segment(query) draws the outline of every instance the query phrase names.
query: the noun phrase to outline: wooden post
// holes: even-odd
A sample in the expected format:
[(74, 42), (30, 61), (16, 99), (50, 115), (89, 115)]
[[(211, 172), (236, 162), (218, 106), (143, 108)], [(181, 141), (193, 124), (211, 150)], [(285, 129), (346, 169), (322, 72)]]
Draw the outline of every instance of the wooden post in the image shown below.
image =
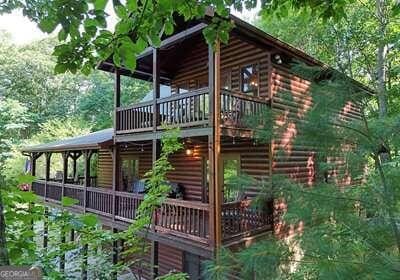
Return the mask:
[[(159, 109), (157, 105), (157, 101), (160, 97), (160, 74), (159, 53), (159, 49), (153, 47), (153, 129), (154, 135), (153, 133), (152, 154), (152, 161), (154, 165), (160, 154), (160, 141), (156, 139), (156, 134), (158, 122), (159, 114)], [(158, 247), (159, 245), (157, 241), (152, 241), (151, 246), (151, 255), (152, 279), (158, 278)], [(156, 213), (153, 213), (152, 230), (156, 231), (155, 230), (156, 217)]]
[(153, 48), (153, 80), (153, 131), (156, 131), (157, 129), (159, 113), (159, 108), (157, 108), (157, 99), (160, 98), (160, 72), (159, 53), (159, 49), (157, 48)]
[(117, 112), (117, 108), (120, 107), (121, 94), (120, 79), (120, 74), (118, 69), (116, 69), (115, 72), (115, 82), (114, 87), (115, 92), (114, 99), (114, 134), (119, 128), (119, 122)]
[[(113, 265), (117, 265), (118, 264), (119, 256), (118, 240), (114, 240), (113, 243), (113, 252), (112, 259)], [(115, 280), (117, 279), (117, 273), (115, 272), (113, 272), (112, 279)], [(119, 231), (115, 228), (113, 228), (113, 233), (115, 234)]]
[(66, 196), (65, 195), (65, 185), (67, 181), (68, 175), (68, 162), (69, 152), (64, 152), (62, 153), (63, 163), (63, 170), (62, 187), (62, 197)]
[(47, 197), (47, 186), (50, 176), (50, 171), (51, 157), (52, 153), (50, 152), (46, 152), (48, 153), (45, 153), (46, 160), (45, 169), (45, 189), (44, 194), (45, 200)]
[(88, 244), (84, 244), (82, 250), (83, 257), (83, 261), (81, 269), (81, 278), (82, 280), (86, 280), (88, 279), (87, 275), (88, 276), (87, 270), (88, 266)]
[(117, 211), (116, 195), (116, 191), (120, 190), (119, 189), (119, 176), (120, 174), (119, 169), (120, 165), (119, 160), (119, 147), (117, 143), (114, 143), (113, 151), (112, 151), (113, 171), (113, 177), (112, 182), (113, 180), (112, 189), (112, 218), (114, 222), (115, 218), (115, 217), (118, 212)]
[(88, 203), (88, 193), (87, 188), (89, 187), (90, 175), (90, 160), (92, 153), (91, 149), (86, 151), (84, 151), (84, 201), (83, 206), (84, 204), (84, 212), (85, 214)]
[(220, 45), (218, 41), (215, 46), (209, 45), (209, 53), (208, 57), (209, 63), (209, 112), (210, 110), (209, 124), (212, 129), (212, 132), (209, 136), (209, 170), (210, 174), (209, 191), (210, 219), (210, 233), (211, 243), (216, 249), (220, 248), (222, 242), (221, 225), (221, 206), (222, 200), (218, 173), (220, 150)]
[(36, 161), (38, 157), (38, 154), (36, 153), (32, 153), (30, 157), (31, 163), (30, 172), (32, 176), (35, 176), (36, 174)]
[[(63, 273), (65, 269), (65, 253), (64, 253), (60, 256), (59, 269), (62, 274)], [(65, 232), (65, 228), (64, 225), (62, 225), (60, 235), (61, 233), (60, 240), (61, 246), (65, 244), (66, 240)]]
[(45, 207), (44, 210), (44, 221), (43, 238), (43, 247), (47, 249), (48, 245), (48, 207)]
[(71, 242), (75, 241), (75, 230), (73, 229), (71, 229), (70, 236), (70, 240)]

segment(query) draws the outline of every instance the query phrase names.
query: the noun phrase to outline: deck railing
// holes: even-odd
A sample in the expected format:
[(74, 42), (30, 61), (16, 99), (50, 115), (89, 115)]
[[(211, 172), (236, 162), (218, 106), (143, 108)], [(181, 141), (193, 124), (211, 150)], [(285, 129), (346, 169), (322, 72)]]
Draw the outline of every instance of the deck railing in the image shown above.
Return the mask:
[(208, 225), (209, 221), (209, 205), (204, 203), (189, 201), (171, 199), (167, 199), (158, 210), (155, 217), (155, 224), (158, 231), (170, 232), (183, 237), (189, 237), (198, 241), (207, 243), (209, 234), (209, 229)]
[[(180, 94), (175, 94), (168, 97), (156, 100), (157, 125), (157, 129), (162, 129), (164, 125), (183, 127), (200, 127), (207, 126), (209, 122), (209, 92), (208, 88), (203, 88)], [(266, 99), (235, 93), (228, 90), (221, 90), (221, 125), (233, 128), (247, 128), (246, 118), (259, 114), (264, 109), (269, 105)], [(121, 107), (116, 109), (117, 117), (117, 126), (116, 131), (121, 134), (125, 133), (149, 131), (153, 129), (153, 120), (154, 114), (153, 101), (149, 101), (126, 107)]]
[(116, 192), (116, 211), (115, 216), (116, 214), (116, 219), (119, 220), (129, 222), (136, 218), (137, 212), (137, 210), (140, 204), (143, 200), (143, 195), (133, 193), (121, 192)]
[(208, 88), (204, 88), (186, 93), (173, 95), (169, 97), (157, 100), (157, 108), (159, 113), (158, 128), (162, 128), (162, 125), (177, 126), (181, 127), (190, 126), (202, 126), (208, 124), (209, 110), (209, 97)]
[(134, 105), (126, 107), (121, 107), (116, 109), (117, 111), (117, 125), (116, 130), (121, 133), (138, 132), (151, 130), (153, 126), (153, 101), (144, 102)]
[(248, 128), (249, 126), (248, 122), (252, 116), (253, 117), (261, 116), (260, 114), (267, 109), (268, 104), (266, 100), (255, 97), (242, 94), (233, 93), (227, 90), (221, 90), (221, 125), (225, 127), (236, 128)]
[[(153, 224), (156, 231), (189, 239), (204, 243), (209, 242), (209, 205), (205, 203), (173, 199), (166, 199), (153, 216)], [(251, 207), (249, 201), (245, 201), (226, 203), (223, 204), (221, 214), (223, 239), (228, 240), (242, 235), (272, 228), (272, 215), (267, 214)], [(113, 213), (113, 194), (112, 190), (104, 188), (94, 188), (90, 187), (86, 189), (86, 207), (85, 204), (85, 187), (78, 185), (64, 184), (64, 195), (78, 200), (76, 207), (85, 208), (87, 212), (95, 213), (102, 216), (111, 217)], [(138, 209), (140, 204), (143, 200), (144, 195), (117, 191), (115, 194), (115, 220), (130, 223), (136, 218)], [(53, 201), (61, 201), (62, 193), (62, 184), (55, 182), (38, 180), (32, 183), (32, 191), (38, 195), (44, 197)]]
[(271, 214), (267, 214), (261, 211), (254, 208), (250, 206), (250, 201), (246, 200), (242, 201), (225, 203), (222, 206), (221, 214), (222, 222), (222, 229), (223, 239), (229, 239), (235, 237), (239, 235), (247, 234), (253, 232), (272, 228), (273, 218)]
[[(153, 222), (155, 230), (190, 239), (206, 243), (208, 240), (208, 223), (209, 219), (208, 204), (190, 201), (167, 199), (155, 213)], [(64, 195), (78, 200), (78, 203), (73, 207), (85, 208), (87, 212), (91, 212), (106, 217), (111, 217), (113, 213), (113, 194), (112, 190), (104, 188), (94, 188), (90, 187), (86, 188), (86, 207), (85, 204), (85, 187), (78, 185), (64, 184)], [(115, 194), (115, 220), (131, 223), (136, 217), (138, 208), (143, 199), (144, 195), (117, 191)], [(62, 197), (62, 184), (55, 182), (48, 182), (37, 180), (32, 185), (32, 191), (38, 195), (49, 199), (53, 202), (60, 202)]]

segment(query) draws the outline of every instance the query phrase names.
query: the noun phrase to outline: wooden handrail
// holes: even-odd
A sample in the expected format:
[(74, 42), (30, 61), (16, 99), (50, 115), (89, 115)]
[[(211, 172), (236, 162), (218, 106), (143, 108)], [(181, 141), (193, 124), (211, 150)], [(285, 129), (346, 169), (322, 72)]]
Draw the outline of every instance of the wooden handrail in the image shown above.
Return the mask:
[(107, 194), (111, 194), (113, 193), (112, 189), (97, 187), (87, 187), (87, 190), (91, 192), (100, 193)]
[(163, 204), (168, 204), (168, 205), (185, 207), (195, 209), (207, 211), (209, 210), (209, 204), (199, 202), (195, 201), (182, 200), (174, 199), (166, 199)]
[[(167, 198), (162, 202), (160, 206), (155, 212), (155, 229), (160, 232), (186, 238), (204, 243), (208, 243), (210, 234), (208, 225), (210, 212), (210, 204), (194, 201), (182, 200)], [(272, 215), (255, 209), (250, 206), (250, 200), (238, 201), (223, 203), (221, 211), (223, 237), (226, 240), (236, 237), (244, 233), (249, 233), (272, 227)], [(117, 205), (116, 216), (116, 220), (130, 223), (136, 218), (138, 209), (144, 198), (145, 194), (116, 191), (115, 196)], [(113, 191), (110, 189), (94, 187), (87, 187), (86, 192), (88, 195), (88, 202), (86, 211), (109, 217), (112, 215), (112, 207)], [(81, 185), (65, 184), (64, 188), (67, 195), (79, 201), (76, 207), (84, 208), (84, 201), (83, 196), (86, 190)], [(47, 182), (48, 191), (46, 198), (52, 201), (61, 201), (61, 184), (56, 182)], [(41, 180), (36, 180), (33, 184), (32, 189), (35, 193), (41, 196), (45, 195), (43, 188), (45, 181)]]
[(139, 194), (130, 192), (118, 191), (115, 192), (116, 196), (132, 198), (143, 199), (144, 197), (144, 195), (143, 194)]
[(84, 187), (82, 185), (70, 184), (68, 183), (64, 185), (66, 189), (67, 188), (68, 188), (80, 190), (84, 190)]
[(178, 94), (174, 94), (170, 96), (165, 98), (161, 98), (157, 100), (157, 104), (159, 104), (167, 102), (179, 100), (203, 94), (208, 92), (209, 91), (207, 87), (203, 88), (187, 92), (187, 93)]
[(138, 103), (131, 105), (121, 107), (117, 107), (116, 110), (118, 111), (122, 111), (131, 109), (135, 109), (148, 106), (152, 106), (153, 105), (153, 101), (152, 100), (150, 101), (146, 101)]
[(221, 95), (228, 95), (236, 97), (243, 100), (246, 100), (259, 103), (263, 103), (267, 104), (269, 103), (269, 99), (267, 99), (259, 97), (247, 95), (239, 92), (235, 92), (230, 90), (225, 89), (221, 89)]

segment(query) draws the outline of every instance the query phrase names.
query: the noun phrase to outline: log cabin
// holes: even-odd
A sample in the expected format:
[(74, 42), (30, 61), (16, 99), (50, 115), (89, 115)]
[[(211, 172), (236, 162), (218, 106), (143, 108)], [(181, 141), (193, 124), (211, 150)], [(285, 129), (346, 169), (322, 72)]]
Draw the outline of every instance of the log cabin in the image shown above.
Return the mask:
[[(177, 20), (174, 34), (164, 38), (159, 48), (148, 48), (137, 57), (137, 66), (134, 73), (123, 67), (116, 67), (110, 59), (98, 64), (98, 70), (110, 72), (115, 76), (114, 113), (114, 127), (82, 136), (24, 148), (24, 152), (30, 156), (32, 174), (38, 177), (32, 185), (32, 190), (50, 205), (57, 206), (64, 195), (80, 201), (70, 210), (79, 213), (97, 213), (104, 226), (116, 231), (123, 230), (135, 219), (136, 210), (144, 197), (143, 176), (152, 166), (160, 151), (160, 142), (165, 126), (179, 127), (184, 148), (169, 159), (175, 169), (167, 174), (170, 185), (178, 191), (161, 205), (148, 238), (151, 248), (147, 259), (153, 268), (145, 273), (149, 279), (173, 270), (187, 272), (191, 279), (201, 279), (201, 262), (214, 257), (220, 247), (238, 248), (271, 233), (274, 228), (274, 203), (262, 211), (249, 207), (249, 201), (259, 193), (258, 186), (247, 186), (244, 193), (228, 191), (224, 183), (231, 174), (246, 174), (261, 182), (267, 183), (273, 174), (285, 174), (302, 183), (311, 184), (315, 178), (312, 161), (313, 148), (290, 144), (297, 133), (293, 127), (269, 143), (256, 143), (251, 128), (246, 125), (245, 118), (269, 108), (282, 117), (301, 118), (298, 112), (308, 110), (312, 101), (308, 90), (311, 82), (295, 75), (291, 70), (290, 62), (296, 60), (311, 65), (327, 67), (322, 62), (231, 15), (234, 25), (227, 44), (218, 44), (214, 47), (207, 44), (202, 33), (207, 24), (207, 19), (189, 21)], [(137, 104), (121, 107), (121, 76), (151, 81), (153, 85), (152, 96)], [(55, 154), (59, 155), (62, 171), (51, 172)], [(355, 105), (345, 112), (351, 118), (359, 118), (360, 114)], [(285, 157), (275, 152), (280, 146), (291, 147)], [(43, 160), (45, 168), (40, 176), (37, 170), (38, 160)], [(77, 166), (79, 161), (83, 166), (83, 174), (79, 174)], [(289, 93), (290, 97), (280, 96), (279, 91)], [(357, 84), (361, 90), (370, 91), (361, 84)], [(119, 258), (116, 251), (114, 262)]]

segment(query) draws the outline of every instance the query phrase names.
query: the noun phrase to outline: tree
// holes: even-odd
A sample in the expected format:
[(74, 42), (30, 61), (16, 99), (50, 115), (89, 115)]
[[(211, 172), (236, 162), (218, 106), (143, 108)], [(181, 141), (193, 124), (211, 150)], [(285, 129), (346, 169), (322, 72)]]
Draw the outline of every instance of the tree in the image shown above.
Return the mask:
[(308, 53), (335, 67), (342, 72), (376, 89), (379, 108), (378, 112), (381, 117), (391, 114), (391, 110), (397, 110), (393, 106), (388, 108), (392, 98), (397, 98), (393, 93), (398, 91), (398, 74), (397, 69), (399, 53), (399, 1), (383, 0), (370, 0), (368, 1), (347, 1), (340, 11), (340, 17), (326, 18), (317, 17), (308, 9), (297, 9), (289, 8), (285, 10), (286, 14), (264, 10), (259, 25), (263, 28), (274, 35), (304, 50)]
[[(218, 262), (208, 262), (208, 276), (213, 279), (229, 279), (229, 273), (238, 273), (242, 279), (261, 278), (267, 274), (273, 279), (388, 279), (396, 279), (400, 274), (400, 230), (398, 226), (400, 193), (400, 178), (396, 170), (399, 158), (398, 154), (391, 152), (389, 159), (382, 161), (382, 145), (388, 150), (394, 150), (400, 143), (396, 135), (400, 127), (400, 116), (383, 118), (371, 117), (370, 96), (355, 86), (349, 79), (338, 73), (302, 65), (293, 67), (293, 71), (299, 76), (313, 82), (310, 90), (313, 102), (312, 107), (305, 112), (304, 118), (294, 121), (299, 132), (291, 144), (314, 147), (317, 179), (312, 187), (303, 185), (288, 177), (281, 176), (273, 177), (270, 184), (262, 184), (259, 198), (255, 200), (253, 207), (261, 207), (271, 198), (284, 199), (288, 209), (282, 215), (283, 222), (289, 232), (287, 236), (270, 236), (250, 247), (237, 252), (222, 251)], [(259, 119), (250, 120), (253, 125), (263, 123), (267, 124), (257, 132), (257, 140), (269, 143), (271, 139), (276, 139), (290, 125), (288, 121), (272, 129), (271, 125), (277, 116), (275, 111), (268, 111)], [(358, 104), (361, 110), (360, 118), (350, 119), (343, 117), (343, 108), (349, 103)], [(285, 150), (275, 152), (285, 156)], [(341, 160), (344, 164), (337, 163), (337, 159)]]
[[(134, 69), (136, 65), (136, 56), (148, 46), (159, 46), (162, 36), (173, 34), (176, 16), (182, 17), (186, 20), (204, 18), (212, 7), (216, 16), (211, 21), (209, 27), (205, 29), (204, 34), (209, 43), (214, 43), (216, 39), (227, 42), (229, 36), (228, 32), (232, 26), (226, 19), (232, 6), (237, 10), (255, 8), (258, 1), (240, 0), (209, 0), (199, 1), (195, 0), (177, 1), (154, 0), (142, 1), (113, 1), (113, 7), (118, 20), (113, 33), (107, 29), (106, 17), (108, 16), (105, 10), (108, 0), (97, 0), (70, 2), (66, 3), (57, 1), (47, 2), (38, 2), (34, 5), (22, 0), (3, 1), (0, 7), (0, 13), (7, 13), (18, 8), (23, 9), (24, 14), (33, 21), (45, 32), (51, 33), (59, 26), (58, 39), (64, 43), (56, 47), (54, 53), (57, 57), (56, 73), (68, 71), (75, 72), (80, 69), (85, 73), (89, 73), (91, 69), (100, 61), (112, 57), (115, 64), (119, 66), (123, 64), (130, 69)], [(296, 1), (287, 0), (283, 1), (261, 1), (263, 8), (282, 11), (290, 6), (298, 7), (311, 6), (313, 12), (324, 18), (340, 17), (343, 12), (343, 7), (347, 1), (337, 0), (308, 0)]]

